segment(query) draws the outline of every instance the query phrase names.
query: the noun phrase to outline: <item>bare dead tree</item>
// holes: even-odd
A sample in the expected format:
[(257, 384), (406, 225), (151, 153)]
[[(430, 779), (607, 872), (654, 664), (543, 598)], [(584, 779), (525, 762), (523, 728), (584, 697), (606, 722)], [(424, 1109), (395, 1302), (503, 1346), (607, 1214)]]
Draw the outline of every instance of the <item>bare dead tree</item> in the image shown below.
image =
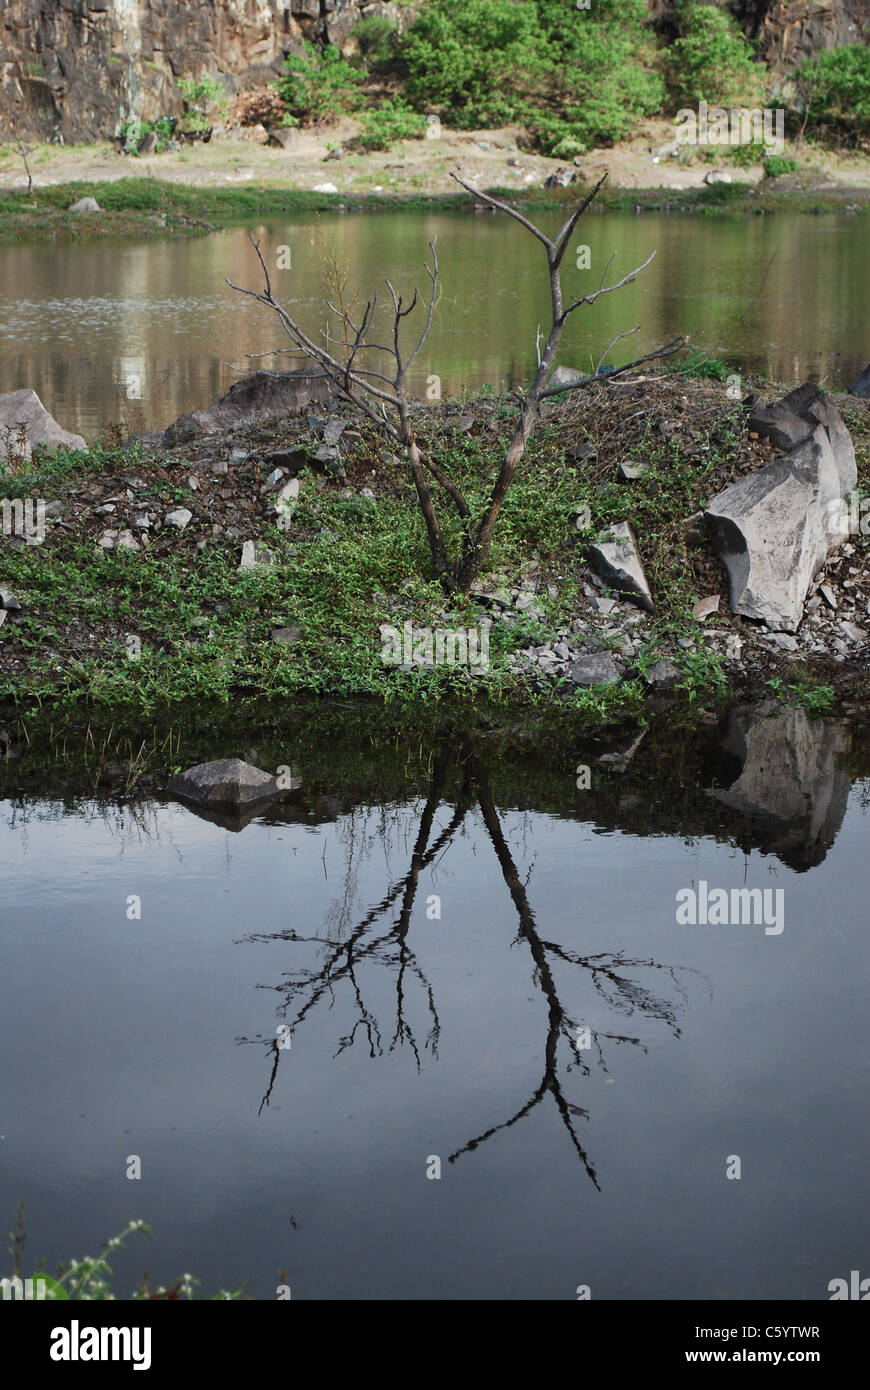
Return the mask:
[[(328, 305), (345, 329), (345, 362), (338, 361), (326, 348), (313, 340), (274, 296), (268, 269), (258, 243), (251, 236), (265, 279), (264, 290), (256, 291), (227, 282), (230, 287), (255, 299), (274, 312), (294, 345), (323, 369), (341, 397), (374, 422), (405, 452), (426, 527), (433, 569), (448, 592), (468, 592), (486, 558), (504, 501), (540, 415), (540, 404), (549, 397), (575, 391), (600, 378), (598, 372), (608, 352), (624, 338), (638, 331), (637, 327), (619, 333), (606, 348), (594, 372), (558, 386), (548, 386), (568, 317), (579, 308), (630, 284), (650, 263), (656, 252), (616, 282), (606, 284), (613, 258), (608, 261), (597, 289), (565, 304), (561, 283), (561, 264), (577, 224), (605, 182), (606, 173), (575, 209), (552, 240), (520, 212), (455, 175), (451, 175), (473, 198), (512, 217), (544, 246), (547, 258), (552, 320), (543, 346), (536, 338), (537, 369), (528, 393), (516, 393), (519, 417), (482, 515), (475, 519), (467, 497), (421, 444), (412, 421), (412, 402), (408, 392), (408, 373), (429, 335), (439, 291), (439, 268), (435, 241), (429, 244), (433, 263), (425, 267), (431, 285), (423, 328), (414, 346), (407, 352), (401, 342), (403, 323), (419, 302), (417, 289), (407, 307), (389, 279), (386, 283), (390, 298), (391, 327), (386, 344), (370, 341), (378, 300), (376, 293), (366, 304), (358, 323), (343, 306)], [(441, 521), (433, 499), (433, 484), (442, 490), (460, 519), (461, 536), (459, 554), (449, 558)], [(680, 337), (610, 372), (609, 380), (648, 361), (671, 356), (685, 344)], [(363, 365), (371, 351), (387, 356), (389, 371), (376, 370)]]
[(15, 137), (14, 145), (23, 163), (28, 182), (27, 193), (29, 197), (32, 193), (33, 189), (33, 178), (29, 163), (29, 155), (34, 153), (35, 146), (26, 144), (20, 135)]

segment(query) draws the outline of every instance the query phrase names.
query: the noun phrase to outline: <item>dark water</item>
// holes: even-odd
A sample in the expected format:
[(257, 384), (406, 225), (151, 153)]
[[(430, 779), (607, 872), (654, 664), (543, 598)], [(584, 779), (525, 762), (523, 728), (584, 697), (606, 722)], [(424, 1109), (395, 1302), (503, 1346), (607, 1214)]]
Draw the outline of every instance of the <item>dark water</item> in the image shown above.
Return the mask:
[[(227, 289), (225, 277), (258, 288), (261, 280), (246, 230), (238, 228), (197, 240), (54, 243), (0, 247), (0, 392), (31, 386), (64, 426), (91, 438), (108, 423), (132, 415), (136, 425), (161, 428), (182, 412), (206, 406), (253, 366), (249, 355), (285, 346), (265, 310)], [(680, 334), (689, 333), (701, 349), (742, 369), (787, 382), (814, 377), (842, 389), (870, 359), (870, 286), (867, 219), (843, 214), (705, 217), (610, 214), (587, 218), (575, 241), (590, 248), (591, 269), (578, 271), (576, 251), (565, 258), (565, 293), (587, 293), (596, 287), (613, 252), (612, 282), (656, 252), (656, 259), (634, 284), (576, 313), (569, 322), (560, 360), (579, 367), (593, 366), (618, 332), (639, 324), (640, 332), (620, 345), (612, 360), (627, 361)], [(482, 385), (517, 386), (533, 370), (536, 327), (548, 314), (548, 288), (542, 247), (518, 226), (498, 216), (420, 212), (386, 212), (361, 215), (333, 213), (253, 226), (271, 266), (276, 294), (290, 304), (311, 334), (327, 328), (322, 275), (323, 256), (333, 253), (347, 274), (347, 292), (369, 296), (389, 274), (404, 293), (428, 284), (423, 268), (429, 242), (437, 235), (443, 290), (431, 337), (415, 366), (412, 389), (422, 396), (435, 375), (445, 396)], [(280, 246), (289, 247), (290, 269), (278, 269)], [(258, 365), (299, 365), (290, 358), (264, 358)], [(555, 231), (560, 217), (548, 213), (540, 223)]]
[[(867, 1046), (868, 748), (855, 728), (791, 712), (739, 709), (694, 739), (651, 730), (627, 764), (597, 762), (611, 746), (516, 730), (474, 737), (436, 729), (420, 740), (355, 715), (316, 737), (302, 727), (213, 747), (210, 756), (242, 754), (267, 769), (289, 764), (303, 785), (250, 822), (207, 819), (160, 796), (129, 802), (71, 775), (58, 746), (44, 764), (32, 745), (1, 765), (2, 941), (0, 1044), (4, 1061), (0, 1159), (7, 1229), (19, 1198), (28, 1200), (28, 1256), (49, 1261), (90, 1253), (134, 1216), (154, 1227), (114, 1260), (123, 1297), (147, 1268), (154, 1282), (193, 1272), (206, 1294), (247, 1281), (254, 1297), (268, 1300), (285, 1281), (296, 1298), (574, 1299), (581, 1284), (597, 1299), (827, 1299), (829, 1281), (866, 1267), (868, 1244)], [(704, 882), (713, 887), (782, 890), (779, 934), (761, 924), (677, 925), (676, 894)], [(591, 787), (577, 789), (577, 764), (589, 765)], [(141, 1158), (141, 1179), (126, 1177), (129, 1155)], [(141, 899), (141, 919), (127, 920), (131, 896)]]

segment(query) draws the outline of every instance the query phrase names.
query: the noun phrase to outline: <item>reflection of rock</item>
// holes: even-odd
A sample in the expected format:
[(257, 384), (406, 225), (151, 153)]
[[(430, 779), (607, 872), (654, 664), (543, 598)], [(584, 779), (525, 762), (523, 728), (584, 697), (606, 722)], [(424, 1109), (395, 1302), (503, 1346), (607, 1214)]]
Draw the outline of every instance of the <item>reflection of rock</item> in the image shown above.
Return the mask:
[(707, 794), (748, 821), (756, 832), (750, 839), (798, 871), (820, 863), (836, 837), (845, 812), (851, 781), (848, 771), (840, 764), (851, 743), (846, 727), (831, 720), (811, 720), (805, 710), (770, 704), (747, 706), (732, 710), (722, 752), (742, 765), (738, 776), (727, 790), (713, 789)]
[(301, 786), (301, 780), (284, 772), (284, 776), (277, 778), (236, 757), (197, 765), (171, 779), (168, 789), (171, 794), (184, 802), (200, 816), (231, 830), (240, 830), (276, 798)]

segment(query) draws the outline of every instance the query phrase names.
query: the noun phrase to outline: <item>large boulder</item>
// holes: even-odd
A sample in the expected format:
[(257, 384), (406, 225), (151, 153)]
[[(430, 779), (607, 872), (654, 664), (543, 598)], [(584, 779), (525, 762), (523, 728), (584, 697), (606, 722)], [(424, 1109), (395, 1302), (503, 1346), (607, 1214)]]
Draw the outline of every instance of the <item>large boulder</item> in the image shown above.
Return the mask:
[(706, 512), (713, 544), (730, 577), (732, 611), (767, 623), (772, 630), (794, 632), (800, 624), (805, 599), (814, 574), (823, 563), (830, 547), (842, 539), (841, 504), (857, 483), (857, 470), (851, 437), (835, 406), (816, 384), (807, 383), (764, 412), (791, 439), (803, 428), (804, 436), (784, 456), (741, 478), (712, 500)]
[(319, 368), (311, 367), (288, 372), (260, 370), (233, 384), (227, 393), (211, 406), (199, 411), (183, 414), (166, 429), (163, 439), (164, 445), (168, 447), (199, 437), (222, 434), (289, 415), (298, 415), (313, 405), (329, 401), (336, 392), (330, 380)]
[(0, 395), (0, 461), (4, 461), (18, 452), (17, 438), (19, 427), (23, 427), (25, 441), (22, 449), (23, 457), (30, 459), (33, 449), (42, 446), (52, 450), (62, 445), (73, 450), (86, 450), (88, 446), (83, 437), (64, 430), (42, 404), (36, 392), (31, 389), (21, 389)]

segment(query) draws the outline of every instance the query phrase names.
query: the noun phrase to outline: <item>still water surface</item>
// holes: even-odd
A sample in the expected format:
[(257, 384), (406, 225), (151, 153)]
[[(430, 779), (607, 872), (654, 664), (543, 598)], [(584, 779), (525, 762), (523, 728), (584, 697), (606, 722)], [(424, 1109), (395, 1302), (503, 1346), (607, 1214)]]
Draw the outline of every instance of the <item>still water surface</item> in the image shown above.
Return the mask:
[[(229, 290), (224, 278), (259, 288), (260, 276), (246, 230), (236, 227), (202, 239), (113, 243), (60, 241), (0, 248), (0, 392), (31, 386), (65, 427), (92, 436), (139, 407), (144, 427), (161, 428), (182, 412), (207, 406), (253, 365), (249, 356), (285, 345), (265, 310)], [(610, 214), (588, 218), (577, 241), (590, 247), (591, 270), (578, 270), (576, 253), (565, 258), (565, 292), (585, 293), (596, 287), (613, 252), (612, 281), (656, 252), (656, 259), (637, 282), (572, 316), (561, 353), (563, 362), (588, 369), (618, 332), (638, 324), (640, 329), (613, 358), (621, 363), (685, 332), (705, 351), (743, 369), (787, 382), (816, 377), (842, 389), (870, 359), (870, 284), (867, 219), (846, 213), (719, 218)], [(438, 376), (445, 396), (482, 385), (517, 386), (533, 369), (536, 326), (547, 321), (548, 292), (542, 247), (514, 224), (499, 216), (435, 212), (297, 215), (292, 220), (252, 224), (273, 270), (275, 290), (312, 334), (325, 327), (321, 270), (324, 254), (333, 252), (347, 271), (347, 287), (368, 296), (390, 276), (404, 292), (428, 284), (423, 268), (428, 243), (437, 235), (443, 290), (431, 337), (416, 366), (411, 388), (423, 396), (429, 377)], [(299, 365), (288, 358), (264, 358), (259, 366)], [(289, 248), (290, 269), (277, 269), (281, 247)], [(555, 232), (559, 215), (543, 214), (540, 224)]]
[[(573, 1298), (582, 1284), (597, 1298), (826, 1299), (828, 1282), (862, 1266), (868, 1248), (867, 1039), (868, 763), (848, 726), (743, 709), (707, 732), (702, 746), (651, 734), (622, 774), (596, 762), (602, 747), (513, 745), (433, 734), (426, 746), (383, 742), (367, 723), (283, 754), (238, 743), (214, 751), (292, 763), (303, 784), (279, 806), (245, 820), (208, 819), (162, 797), (132, 803), (56, 790), (26, 778), (27, 749), (0, 781), (0, 853), (3, 865), (0, 1043), (4, 1064), (0, 1159), (7, 1226), (18, 1198), (28, 1199), (29, 1256), (55, 1261), (93, 1251), (134, 1216), (156, 1231), (115, 1260), (122, 1297), (147, 1267), (155, 1282), (193, 1271), (206, 1293), (248, 1281), (252, 1297), (272, 1299), (284, 1269), (294, 1298)], [(782, 889), (785, 927), (676, 925), (675, 894), (704, 880), (712, 887)], [(590, 791), (576, 789), (576, 766), (584, 757), (593, 771)], [(141, 1157), (141, 1180), (125, 1177), (132, 1154)], [(141, 898), (141, 920), (127, 920), (130, 895)]]

